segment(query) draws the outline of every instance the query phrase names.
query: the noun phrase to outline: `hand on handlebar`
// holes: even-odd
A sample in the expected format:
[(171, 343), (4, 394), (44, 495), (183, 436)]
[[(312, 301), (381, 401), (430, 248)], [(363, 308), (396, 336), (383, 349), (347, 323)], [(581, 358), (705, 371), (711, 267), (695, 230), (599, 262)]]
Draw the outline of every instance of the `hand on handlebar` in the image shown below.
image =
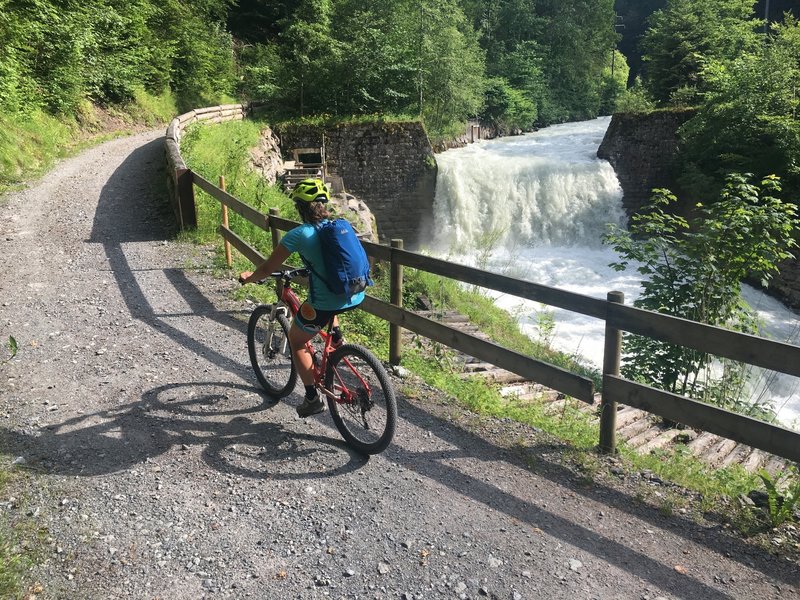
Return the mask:
[[(269, 276), (277, 279), (282, 278), (287, 278), (288, 281), (296, 277), (309, 277), (309, 269), (301, 268), (299, 269), (289, 269), (270, 273)], [(244, 284), (246, 280), (252, 276), (253, 272), (249, 271), (245, 271), (240, 273), (238, 280), (240, 284)], [(264, 279), (261, 280), (253, 283), (263, 283)]]

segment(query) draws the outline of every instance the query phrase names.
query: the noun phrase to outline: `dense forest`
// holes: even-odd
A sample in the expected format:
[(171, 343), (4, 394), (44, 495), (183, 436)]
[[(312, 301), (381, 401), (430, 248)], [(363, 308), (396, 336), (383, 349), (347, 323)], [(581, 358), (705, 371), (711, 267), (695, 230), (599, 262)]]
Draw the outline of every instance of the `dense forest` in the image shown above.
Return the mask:
[[(628, 84), (632, 85), (636, 77), (642, 75), (642, 51), (640, 47), (641, 37), (647, 29), (649, 17), (656, 11), (664, 9), (667, 5), (667, 0), (615, 0), (615, 10), (617, 14), (616, 28), (620, 35), (618, 46), (619, 51), (626, 57), (630, 70)], [(758, 0), (755, 4), (755, 16), (761, 19), (772, 21), (781, 21), (786, 11), (795, 11), (796, 16), (800, 4), (799, 0)]]
[(624, 87), (624, 57), (615, 57), (620, 83), (616, 87), (611, 79), (612, 50), (616, 42), (613, 0), (578, 0), (567, 3), (554, 0), (384, 0), (377, 2), (362, 0), (202, 0), (189, 3), (178, 0), (0, 0), (0, 107), (7, 112), (38, 108), (53, 113), (74, 114), (85, 99), (100, 104), (128, 102), (142, 89), (152, 94), (174, 93), (180, 110), (226, 98), (267, 100), (276, 116), (387, 114), (421, 116), (433, 132), (478, 115), (503, 127), (528, 128), (534, 124), (592, 117), (612, 107), (612, 96)]
[[(505, 132), (625, 110), (629, 112), (687, 106), (698, 112), (685, 127), (682, 172), (686, 185), (709, 190), (720, 186), (726, 171), (776, 172), (793, 192), (800, 190), (800, 128), (796, 117), (800, 76), (800, 28), (787, 10), (797, 10), (797, 0), (492, 0), (129, 0), (0, 0), (0, 115), (6, 132), (37, 113), (81, 121), (92, 106), (126, 106), (152, 98), (168, 98), (174, 112), (228, 100), (265, 100), (271, 119), (335, 117), (380, 114), (422, 119), (432, 136), (461, 132), (465, 119), (478, 118)], [(0, 147), (0, 166), (7, 167)]]

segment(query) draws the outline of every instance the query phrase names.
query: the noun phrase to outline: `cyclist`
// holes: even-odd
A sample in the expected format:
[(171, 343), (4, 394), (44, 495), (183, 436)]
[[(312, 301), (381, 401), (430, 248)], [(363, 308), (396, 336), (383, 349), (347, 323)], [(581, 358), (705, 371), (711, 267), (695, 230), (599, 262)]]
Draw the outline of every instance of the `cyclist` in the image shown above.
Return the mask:
[[(303, 224), (287, 232), (269, 257), (252, 272), (241, 272), (239, 280), (242, 284), (259, 281), (280, 268), (293, 252), (298, 252), (305, 264), (311, 267), (309, 299), (302, 304), (290, 328), (289, 340), (298, 374), (305, 387), (305, 399), (297, 408), (298, 415), (303, 418), (325, 411), (325, 405), (315, 389), (312, 357), (305, 347), (305, 343), (317, 335), (321, 329), (336, 315), (356, 307), (364, 300), (364, 292), (359, 292), (350, 297), (332, 293), (323, 280), (327, 275), (320, 242), (317, 235), (315, 226), (329, 219), (330, 215), (325, 205), (330, 199), (330, 193), (326, 185), (319, 179), (305, 179), (297, 184), (290, 194)], [(334, 318), (332, 333), (334, 343), (341, 342), (341, 333), (338, 326), (338, 319)]]

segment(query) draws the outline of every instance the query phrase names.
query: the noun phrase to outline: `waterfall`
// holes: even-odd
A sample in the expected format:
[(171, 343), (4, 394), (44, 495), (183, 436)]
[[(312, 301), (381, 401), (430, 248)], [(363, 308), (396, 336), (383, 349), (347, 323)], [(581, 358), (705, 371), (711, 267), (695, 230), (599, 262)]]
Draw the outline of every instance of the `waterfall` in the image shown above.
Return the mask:
[[(621, 274), (607, 266), (618, 258), (611, 248), (602, 245), (601, 238), (608, 224), (624, 225), (625, 217), (621, 202), (622, 192), (612, 166), (595, 156), (610, 121), (608, 117), (590, 121), (553, 126), (531, 134), (480, 142), (436, 155), (439, 171), (434, 209), (432, 250), (439, 256), (534, 282), (604, 299), (609, 290), (623, 291), (628, 305), (640, 294), (640, 275), (630, 268)], [(552, 347), (581, 357), (598, 367), (602, 364), (604, 323), (600, 320), (492, 292), (496, 304), (509, 311), (527, 334), (534, 338), (540, 335), (538, 325), (544, 315), (556, 321)], [(743, 285), (744, 297), (756, 310), (763, 325), (762, 336), (795, 344), (800, 343), (797, 315), (758, 290)], [(800, 428), (800, 378), (759, 372), (753, 382), (753, 396), (770, 396), (781, 420)]]
[(624, 217), (621, 202), (622, 191), (612, 167), (595, 156), (609, 121), (608, 117), (593, 121), (556, 126), (525, 136), (480, 142), (438, 155), (439, 174), (434, 207), (436, 237), (434, 243), (438, 250), (457, 250), (469, 255), (489, 234), (501, 246), (507, 248), (546, 246), (597, 246), (608, 222), (622, 224)]

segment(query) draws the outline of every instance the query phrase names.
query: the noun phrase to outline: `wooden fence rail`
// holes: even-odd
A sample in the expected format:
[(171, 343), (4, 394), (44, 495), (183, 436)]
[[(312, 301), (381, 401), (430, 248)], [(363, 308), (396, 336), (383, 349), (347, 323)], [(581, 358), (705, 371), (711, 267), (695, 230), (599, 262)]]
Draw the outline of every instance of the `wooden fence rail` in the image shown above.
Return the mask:
[(607, 320), (611, 325), (625, 331), (691, 348), (711, 354), (800, 377), (800, 347), (747, 334), (732, 331), (676, 317), (653, 312), (619, 304), (611, 304), (608, 311)]
[[(639, 408), (689, 426), (702, 429), (794, 461), (800, 461), (800, 433), (621, 378), (619, 374), (621, 333), (625, 331), (673, 343), (779, 372), (800, 376), (800, 347), (623, 305), (622, 293), (612, 292), (603, 300), (457, 264), (405, 250), (397, 242), (392, 247), (362, 241), (368, 255), (375, 260), (389, 262), (392, 270), (391, 304), (368, 296), (362, 305), (363, 309), (387, 321), (395, 328), (402, 327), (578, 399), (592, 403), (594, 394), (593, 382), (589, 379), (494, 344), (403, 309), (399, 300), (402, 296), (402, 265), (604, 320), (606, 324), (605, 356), (603, 363), (603, 388), (599, 447), (608, 453), (615, 450), (615, 419), (618, 402)], [(278, 243), (281, 231), (287, 231), (299, 224), (275, 214), (265, 215), (187, 169), (188, 179), (218, 201), (257, 226), (272, 233), (273, 246)], [(222, 237), (255, 265), (265, 257), (226, 226), (219, 226)], [(392, 363), (399, 360), (399, 341), (395, 341), (393, 352)], [(396, 329), (391, 339), (399, 340)]]

